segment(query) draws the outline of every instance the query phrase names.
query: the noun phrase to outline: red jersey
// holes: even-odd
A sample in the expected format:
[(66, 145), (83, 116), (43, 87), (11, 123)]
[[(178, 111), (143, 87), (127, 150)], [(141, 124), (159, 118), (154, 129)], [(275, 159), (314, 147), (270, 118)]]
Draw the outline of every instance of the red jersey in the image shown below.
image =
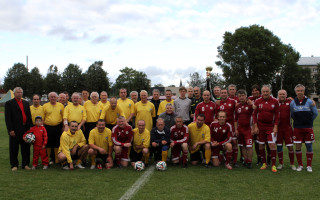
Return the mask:
[(173, 144), (180, 144), (185, 143), (187, 142), (189, 138), (188, 127), (185, 125), (184, 125), (180, 128), (179, 128), (175, 125), (173, 125), (170, 130), (170, 141), (173, 142), (175, 143)]
[(278, 125), (279, 123), (279, 103), (277, 99), (271, 96), (266, 100), (263, 98), (262, 97), (256, 100), (254, 104), (256, 107), (256, 108), (253, 113), (253, 119), (254, 123), (258, 123), (259, 126), (266, 126), (270, 127), (274, 125)]
[(236, 106), (235, 113), (235, 121), (238, 122), (238, 126), (241, 127), (250, 127), (251, 125), (251, 118), (253, 111), (253, 107), (252, 105), (248, 105), (248, 103), (241, 104), (241, 103)]
[(279, 119), (279, 128), (282, 128), (291, 127), (290, 118), (291, 118), (290, 113), (290, 106), (291, 100), (287, 99), (283, 102), (279, 102), (279, 110), (280, 114)]
[(27, 131), (23, 136), (24, 137), (29, 133), (33, 133), (35, 135), (35, 139), (34, 146), (43, 147), (41, 146), (46, 146), (47, 142), (47, 132), (44, 126), (42, 125), (40, 126), (34, 126)]
[(197, 116), (202, 113), (203, 114), (205, 115), (205, 124), (209, 126), (210, 126), (211, 122), (214, 120), (216, 104), (214, 102), (210, 101), (207, 103), (206, 103), (203, 101), (198, 104), (195, 110), (194, 121), (196, 121)]
[(229, 96), (228, 95), (228, 99), (234, 100), (237, 104), (238, 103), (240, 102), (238, 97), (236, 96), (233, 97)]
[(217, 104), (216, 109), (216, 119), (219, 112), (220, 111), (225, 111), (227, 115), (227, 117), (226, 121), (232, 125), (233, 128), (234, 124), (234, 120), (235, 106), (236, 103), (235, 100), (229, 99), (228, 97), (228, 99), (224, 101), (222, 100), (220, 101), (220, 105), (218, 106)]
[(215, 141), (219, 142), (219, 145), (224, 145), (229, 142), (231, 141), (232, 137), (232, 128), (230, 124), (229, 123), (223, 124), (225, 125), (220, 125), (218, 121), (214, 121), (216, 122), (212, 122), (210, 126), (211, 138), (211, 142)]
[(254, 102), (262, 96), (260, 94), (258, 97), (250, 96), (249, 95), (248, 99)]
[(112, 130), (112, 140), (115, 145), (122, 146), (125, 144), (123, 143), (131, 143), (133, 138), (132, 126), (125, 126), (124, 128), (120, 128), (117, 124)]

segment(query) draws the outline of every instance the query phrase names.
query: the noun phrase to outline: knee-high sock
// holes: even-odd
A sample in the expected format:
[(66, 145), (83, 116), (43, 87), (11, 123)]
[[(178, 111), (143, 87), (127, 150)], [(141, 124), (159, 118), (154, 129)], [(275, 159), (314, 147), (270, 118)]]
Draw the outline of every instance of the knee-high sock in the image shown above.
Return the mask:
[(289, 155), (290, 165), (294, 165), (294, 151), (289, 151), (288, 153)]
[(229, 164), (232, 156), (232, 152), (226, 152), (226, 162), (225, 163), (226, 165)]
[(121, 153), (116, 153), (115, 156), (117, 165), (119, 166), (121, 163)]
[(52, 148), (46, 148), (47, 156), (50, 157), (51, 149)]
[(144, 158), (144, 163), (147, 164), (148, 164), (150, 155), (150, 153), (145, 153), (147, 154), (143, 154)]
[(55, 162), (55, 163), (59, 163), (58, 158), (58, 152), (59, 148), (54, 148)]
[(96, 165), (96, 155), (92, 155), (91, 158), (91, 165)]
[(211, 149), (206, 149), (205, 152), (205, 157), (206, 163), (207, 165), (210, 161), (211, 157)]
[(237, 163), (238, 155), (238, 147), (233, 147), (233, 162), (236, 163)]
[(272, 166), (276, 165), (276, 157), (277, 153), (276, 150), (272, 150), (270, 149), (271, 158), (272, 164)]
[(278, 155), (279, 163), (282, 164), (283, 164), (283, 152), (282, 151), (277, 153)]
[(162, 151), (162, 161), (166, 162), (167, 161), (168, 151)]
[(186, 164), (187, 162), (188, 151), (183, 151), (182, 160), (183, 164)]
[(307, 166), (311, 166), (310, 167), (312, 166), (313, 152), (306, 152), (307, 162)]
[(261, 160), (262, 163), (266, 163), (266, 157), (265, 148), (259, 150), (260, 154)]
[(301, 150), (296, 150), (295, 154), (296, 152), (296, 156), (298, 163), (299, 166), (303, 166), (302, 159), (302, 154)]

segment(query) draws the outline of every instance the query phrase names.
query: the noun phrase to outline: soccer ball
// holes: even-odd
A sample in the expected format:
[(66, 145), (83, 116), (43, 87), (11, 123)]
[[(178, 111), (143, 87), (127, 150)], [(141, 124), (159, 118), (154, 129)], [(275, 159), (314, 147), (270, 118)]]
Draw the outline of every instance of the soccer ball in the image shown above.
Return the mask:
[(33, 143), (35, 140), (36, 139), (34, 134), (32, 133), (28, 133), (26, 136), (27, 143)]
[(159, 171), (165, 171), (167, 168), (166, 162), (162, 161), (159, 161), (156, 165), (156, 169)]
[(145, 169), (145, 166), (143, 162), (141, 161), (137, 161), (136, 163), (135, 161), (134, 169), (137, 171), (141, 171)]

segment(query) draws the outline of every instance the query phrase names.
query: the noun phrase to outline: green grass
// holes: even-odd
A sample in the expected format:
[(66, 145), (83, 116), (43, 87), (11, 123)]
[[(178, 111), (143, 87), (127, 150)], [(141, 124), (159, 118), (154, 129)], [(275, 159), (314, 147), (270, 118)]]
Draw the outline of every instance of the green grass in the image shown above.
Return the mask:
[(4, 110), (4, 106), (0, 106), (0, 112), (4, 112), (5, 108)]
[[(288, 158), (286, 148), (284, 151), (284, 161), (286, 165), (285, 169), (276, 173), (272, 173), (270, 169), (262, 171), (255, 166), (252, 170), (241, 168), (230, 171), (222, 167), (207, 169), (201, 166), (191, 166), (187, 169), (181, 169), (181, 167), (168, 165), (168, 170), (163, 172), (155, 171), (148, 182), (136, 193), (133, 199), (207, 199), (211, 198), (218, 199), (320, 199), (320, 193), (317, 188), (320, 186), (320, 165), (319, 156), (320, 146), (317, 141), (314, 145), (313, 173), (309, 173), (305, 171), (297, 172), (288, 169)], [(0, 199), (101, 199), (119, 199), (134, 183), (143, 173), (137, 172), (130, 167), (126, 169), (96, 170), (84, 169), (86, 170), (62, 171), (59, 167), (50, 168), (46, 171), (40, 169), (33, 171), (27, 171), (19, 169), (17, 172), (11, 172), (9, 163), (8, 142), (8, 137), (4, 121), (4, 114), (0, 112), (0, 175), (1, 179), (0, 184)], [(320, 117), (315, 122), (315, 132), (317, 140), (320, 127)], [(305, 153), (302, 160), (306, 163), (305, 158)]]

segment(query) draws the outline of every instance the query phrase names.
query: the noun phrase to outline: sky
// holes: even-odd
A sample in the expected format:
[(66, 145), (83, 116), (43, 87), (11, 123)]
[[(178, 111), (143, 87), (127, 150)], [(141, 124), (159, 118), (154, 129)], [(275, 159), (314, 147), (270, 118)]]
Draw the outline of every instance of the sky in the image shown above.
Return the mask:
[(146, 73), (152, 85), (161, 83), (166, 86), (173, 84), (178, 86), (181, 79), (183, 85), (187, 85), (190, 73), (199, 72), (204, 78), (206, 66), (212, 66), (214, 72), (223, 73), (215, 64), (217, 60), (217, 48), (223, 41), (223, 35), (226, 31), (233, 32), (238, 28), (258, 24), (270, 30), (286, 44), (290, 44), (303, 56), (320, 56), (320, 1), (316, 0), (214, 0), (149, 0), (145, 1), (128, 0), (53, 0), (48, 1), (38, 0), (0, 0), (0, 80), (2, 84), (8, 69), (18, 62), (26, 64), (27, 55), (29, 70), (37, 66), (44, 77), (50, 65), (56, 65), (61, 73), (71, 63), (79, 65), (83, 72), (95, 61), (103, 61), (103, 68), (107, 71), (113, 83), (124, 67), (130, 67)]

